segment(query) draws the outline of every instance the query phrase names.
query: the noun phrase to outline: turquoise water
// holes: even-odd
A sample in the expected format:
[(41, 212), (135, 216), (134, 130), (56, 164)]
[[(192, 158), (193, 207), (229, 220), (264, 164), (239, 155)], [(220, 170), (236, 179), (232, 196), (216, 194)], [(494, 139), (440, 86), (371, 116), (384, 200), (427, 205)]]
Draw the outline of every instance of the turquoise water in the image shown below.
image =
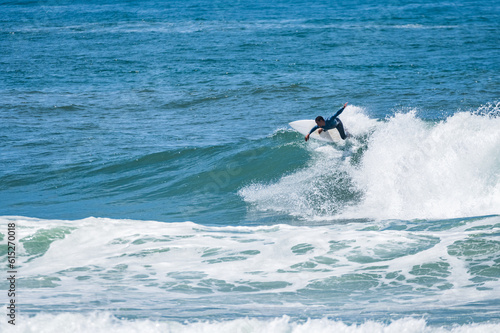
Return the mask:
[[(134, 331), (136, 326), (158, 331), (315, 330), (401, 331), (401, 327), (416, 332), (440, 330), (497, 331), (499, 323), (500, 255), (500, 98), (500, 7), (496, 1), (433, 2), (351, 1), (345, 3), (293, 1), (192, 1), (18, 2), (0, 2), (0, 238), (6, 244), (8, 223), (16, 223), (18, 252), (19, 324), (26, 332), (78, 323), (74, 331), (90, 331), (95, 323), (104, 331)], [(307, 141), (287, 125), (291, 121), (331, 115), (346, 102), (350, 103), (340, 118), (353, 137), (338, 145)], [(12, 328), (3, 319), (1, 329)]]

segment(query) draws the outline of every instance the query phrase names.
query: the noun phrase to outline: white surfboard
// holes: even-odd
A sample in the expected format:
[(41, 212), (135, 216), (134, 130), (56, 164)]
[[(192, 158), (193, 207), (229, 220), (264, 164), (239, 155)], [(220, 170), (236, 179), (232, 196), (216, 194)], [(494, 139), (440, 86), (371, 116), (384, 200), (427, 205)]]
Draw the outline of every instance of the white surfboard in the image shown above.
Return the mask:
[[(339, 131), (335, 128), (325, 131), (318, 135), (318, 130), (311, 133), (310, 138), (328, 142), (336, 142), (338, 143), (343, 141), (340, 136)], [(310, 131), (316, 124), (315, 120), (300, 120), (289, 123), (292, 128), (304, 135), (307, 135)]]

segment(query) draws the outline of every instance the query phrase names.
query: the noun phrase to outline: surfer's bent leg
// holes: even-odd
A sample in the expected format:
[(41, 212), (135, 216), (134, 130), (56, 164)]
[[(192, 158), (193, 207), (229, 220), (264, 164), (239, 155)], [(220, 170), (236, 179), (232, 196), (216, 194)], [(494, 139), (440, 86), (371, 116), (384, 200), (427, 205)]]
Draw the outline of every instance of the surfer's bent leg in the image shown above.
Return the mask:
[(340, 119), (336, 119), (338, 120), (338, 123), (336, 127), (342, 139), (345, 140), (346, 138), (346, 136), (343, 125)]

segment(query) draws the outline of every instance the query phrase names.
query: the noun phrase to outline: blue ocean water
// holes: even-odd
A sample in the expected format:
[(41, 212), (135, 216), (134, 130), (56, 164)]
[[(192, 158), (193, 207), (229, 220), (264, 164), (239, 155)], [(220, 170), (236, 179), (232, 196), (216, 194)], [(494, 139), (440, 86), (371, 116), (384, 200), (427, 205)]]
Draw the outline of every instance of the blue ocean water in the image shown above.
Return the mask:
[[(48, 1), (0, 1), (0, 236), (3, 246), (2, 260), (7, 268), (8, 224), (16, 224), (18, 287), (17, 329), (23, 332), (62, 331), (228, 331), (282, 332), (319, 331), (497, 332), (500, 325), (500, 8), (498, 1), (288, 1)], [(340, 117), (352, 137), (339, 145), (308, 141), (288, 126), (291, 121), (331, 115), (346, 102), (350, 103)], [(4, 318), (0, 323), (3, 332), (13, 328)], [(8, 282), (0, 282), (7, 305)]]

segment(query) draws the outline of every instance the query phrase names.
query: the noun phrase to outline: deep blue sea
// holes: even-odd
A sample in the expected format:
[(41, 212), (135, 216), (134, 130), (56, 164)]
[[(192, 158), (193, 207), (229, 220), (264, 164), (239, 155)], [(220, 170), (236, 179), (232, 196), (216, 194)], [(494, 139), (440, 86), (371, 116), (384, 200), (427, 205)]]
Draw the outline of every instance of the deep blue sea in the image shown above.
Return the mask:
[[(498, 332), (500, 328), (500, 4), (497, 0), (445, 1), (424, 0), (338, 1), (224, 1), (210, 0), (130, 1), (0, 1), (0, 231), (2, 267), (0, 332)], [(351, 137), (341, 143), (307, 142), (287, 124), (292, 121), (332, 115), (346, 102), (350, 103), (340, 117)], [(16, 270), (15, 296), (8, 296), (11, 269)], [(12, 298), (16, 305), (15, 326), (8, 322)], [(14, 267), (8, 255), (10, 240), (15, 244)]]

